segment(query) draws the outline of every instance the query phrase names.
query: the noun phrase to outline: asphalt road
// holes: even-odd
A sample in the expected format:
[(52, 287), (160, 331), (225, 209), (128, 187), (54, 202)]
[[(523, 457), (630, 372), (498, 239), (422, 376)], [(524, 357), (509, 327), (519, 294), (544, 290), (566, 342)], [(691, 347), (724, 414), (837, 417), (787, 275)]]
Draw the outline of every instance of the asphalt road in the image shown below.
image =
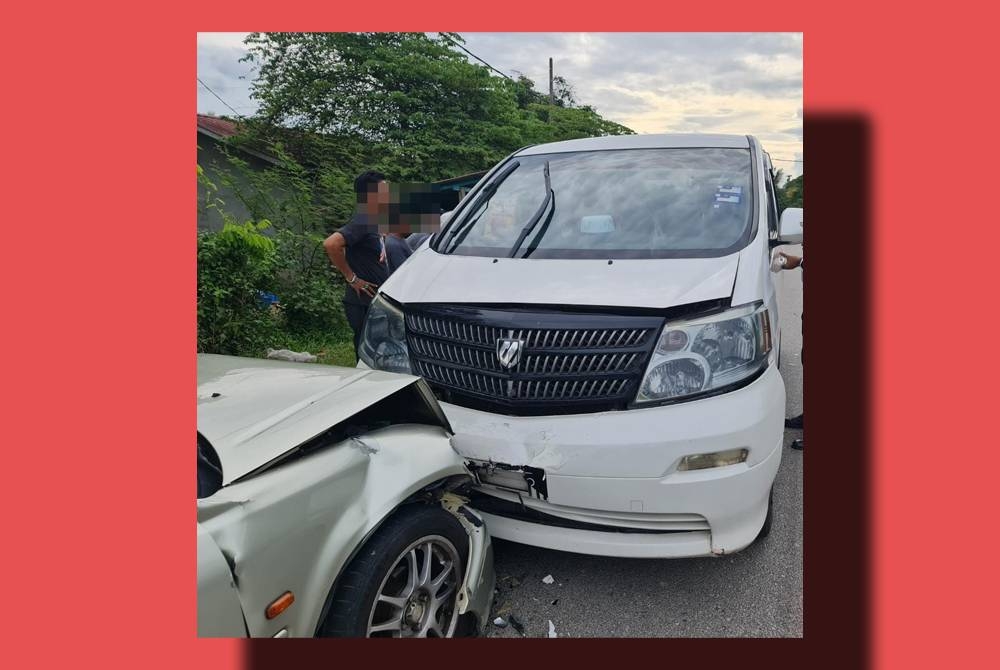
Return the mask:
[[(491, 619), (500, 616), (507, 622), (512, 615), (522, 625), (525, 637), (547, 637), (550, 620), (559, 637), (801, 637), (803, 625), (802, 584), (802, 452), (789, 449), (789, 445), (802, 431), (786, 430), (782, 460), (775, 484), (775, 516), (771, 535), (736, 554), (714, 558), (660, 560), (595, 557), (537, 548), (494, 539), (498, 591)], [(801, 412), (802, 370), (800, 360), (801, 270), (790, 270), (777, 274), (782, 333), (781, 370), (786, 383), (788, 417)], [(513, 626), (500, 627), (489, 624), (486, 635), (493, 637), (521, 637)], [(799, 247), (788, 247), (786, 252), (799, 254)], [(550, 574), (554, 580), (552, 584), (542, 582)]]

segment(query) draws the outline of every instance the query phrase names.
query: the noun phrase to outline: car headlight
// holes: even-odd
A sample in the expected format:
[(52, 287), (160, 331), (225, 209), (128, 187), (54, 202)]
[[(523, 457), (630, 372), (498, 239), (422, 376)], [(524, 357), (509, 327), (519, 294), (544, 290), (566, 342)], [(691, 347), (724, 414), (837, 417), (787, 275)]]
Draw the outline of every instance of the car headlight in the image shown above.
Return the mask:
[(701, 319), (666, 324), (653, 352), (636, 398), (636, 404), (668, 401), (718, 390), (734, 385), (756, 374), (768, 365), (772, 342), (768, 310), (760, 302)]
[(405, 334), (404, 316), (401, 310), (381, 295), (377, 295), (371, 304), (366, 320), (359, 347), (359, 355), (362, 361), (371, 368), (390, 372), (411, 373), (408, 351)]

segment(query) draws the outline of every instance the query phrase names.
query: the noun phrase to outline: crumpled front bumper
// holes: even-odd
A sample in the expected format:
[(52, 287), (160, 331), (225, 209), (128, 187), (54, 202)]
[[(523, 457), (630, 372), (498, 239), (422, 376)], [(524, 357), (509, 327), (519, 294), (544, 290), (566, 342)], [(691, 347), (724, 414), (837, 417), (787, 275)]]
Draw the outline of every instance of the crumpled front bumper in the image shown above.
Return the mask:
[[(496, 415), (442, 403), (455, 432), (451, 444), (473, 466), (509, 467), (502, 476), (510, 482), (510, 474), (525, 474), (526, 486), (495, 486), (480, 480), (479, 491), (491, 499), (472, 504), (481, 512), (493, 537), (577, 553), (630, 557), (682, 557), (731, 553), (750, 545), (761, 529), (767, 512), (769, 493), (780, 463), (785, 399), (784, 385), (775, 366), (744, 388), (707, 399), (644, 409), (568, 416), (518, 417)], [(745, 463), (694, 471), (677, 470), (683, 456), (744, 448), (750, 452)]]

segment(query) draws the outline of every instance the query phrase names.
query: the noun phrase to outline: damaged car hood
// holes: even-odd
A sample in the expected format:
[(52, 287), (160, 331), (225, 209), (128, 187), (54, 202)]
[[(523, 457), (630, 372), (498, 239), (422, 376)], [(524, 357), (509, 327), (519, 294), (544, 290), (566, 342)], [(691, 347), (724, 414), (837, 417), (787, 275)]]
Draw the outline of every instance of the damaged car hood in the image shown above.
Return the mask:
[(642, 308), (661, 308), (729, 297), (732, 293), (740, 257), (739, 252), (724, 257), (700, 258), (619, 260), (564, 259), (513, 259), (439, 254), (426, 246), (409, 258), (401, 271), (393, 274), (381, 289), (390, 297), (402, 303), (491, 303), (554, 304), (589, 306), (625, 305)]
[[(198, 354), (198, 432), (209, 441), (217, 453), (222, 465), (224, 486), (261, 467), (388, 396), (410, 385), (427, 385), (418, 377), (362, 369), (206, 354)], [(448, 422), (427, 388), (425, 397), (444, 427), (448, 428)]]

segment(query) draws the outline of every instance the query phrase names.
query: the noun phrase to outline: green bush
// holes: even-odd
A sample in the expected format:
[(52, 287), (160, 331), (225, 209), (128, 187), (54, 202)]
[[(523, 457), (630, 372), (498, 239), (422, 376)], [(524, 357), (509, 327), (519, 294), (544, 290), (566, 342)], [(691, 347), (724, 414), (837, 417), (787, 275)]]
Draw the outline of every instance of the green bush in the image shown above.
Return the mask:
[(272, 290), (275, 271), (278, 265), (277, 248), (273, 240), (262, 233), (269, 226), (268, 222), (238, 224), (228, 220), (220, 232), (199, 234), (197, 248), (198, 272), (198, 351), (237, 355), (260, 356), (275, 339), (280, 331), (280, 317), (272, 310), (261, 304), (260, 292)]
[(279, 298), (286, 321), (287, 331), (297, 335), (314, 333), (320, 335), (350, 337), (350, 331), (343, 312), (342, 303), (344, 287), (342, 276), (332, 269), (322, 246), (323, 236), (316, 233), (301, 234), (283, 229), (274, 236), (277, 247), (278, 267), (275, 291)]

